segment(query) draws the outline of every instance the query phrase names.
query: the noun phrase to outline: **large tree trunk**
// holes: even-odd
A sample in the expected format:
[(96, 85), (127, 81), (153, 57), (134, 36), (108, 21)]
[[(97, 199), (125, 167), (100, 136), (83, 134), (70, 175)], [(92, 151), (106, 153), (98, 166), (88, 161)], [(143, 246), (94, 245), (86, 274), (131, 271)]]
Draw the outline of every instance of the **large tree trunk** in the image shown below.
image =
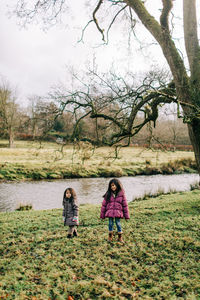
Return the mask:
[[(197, 30), (196, 7), (196, 0), (183, 0), (183, 9), (184, 31), (184, 36), (185, 46), (190, 67), (190, 71), (191, 75), (190, 74), (191, 93), (192, 103), (197, 107), (199, 107), (200, 101), (200, 50)], [(189, 134), (191, 142), (193, 146), (196, 161), (199, 174), (200, 174), (200, 119), (195, 117), (188, 126)]]
[[(200, 174), (200, 119), (194, 119), (191, 124), (188, 124), (188, 127), (190, 139), (194, 150), (196, 162), (197, 164), (198, 173)], [(200, 185), (200, 182), (199, 183)]]
[(199, 89), (200, 87), (200, 51), (199, 43), (197, 29), (196, 8), (196, 0), (183, 0), (183, 9), (184, 31), (184, 36), (185, 46), (189, 63), (190, 67), (191, 79), (191, 83), (195, 84), (196, 88)]

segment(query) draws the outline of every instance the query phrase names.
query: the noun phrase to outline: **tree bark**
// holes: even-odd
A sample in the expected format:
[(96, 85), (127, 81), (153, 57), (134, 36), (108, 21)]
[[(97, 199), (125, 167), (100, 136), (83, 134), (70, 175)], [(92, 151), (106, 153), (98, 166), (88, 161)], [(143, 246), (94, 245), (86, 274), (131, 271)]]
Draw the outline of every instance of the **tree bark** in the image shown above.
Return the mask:
[[(183, 9), (184, 31), (184, 38), (186, 51), (190, 68), (191, 78), (190, 76), (192, 102), (199, 107), (200, 101), (200, 49), (199, 45), (197, 29), (196, 6), (196, 0), (183, 0)], [(188, 129), (191, 142), (193, 146), (196, 161), (199, 174), (200, 174), (200, 119), (194, 118), (190, 124), (188, 124)]]
[[(197, 166), (198, 172), (200, 175), (200, 119), (194, 119), (191, 124), (188, 124), (188, 129), (191, 142), (194, 150), (195, 158)], [(199, 184), (200, 186), (200, 182), (199, 180)]]
[(190, 67), (191, 76), (191, 80), (195, 81), (196, 86), (198, 81), (198, 88), (200, 88), (200, 84), (199, 80), (200, 76), (200, 49), (198, 39), (197, 27), (196, 8), (196, 0), (183, 0), (183, 9), (184, 31), (184, 36), (185, 46), (189, 63)]

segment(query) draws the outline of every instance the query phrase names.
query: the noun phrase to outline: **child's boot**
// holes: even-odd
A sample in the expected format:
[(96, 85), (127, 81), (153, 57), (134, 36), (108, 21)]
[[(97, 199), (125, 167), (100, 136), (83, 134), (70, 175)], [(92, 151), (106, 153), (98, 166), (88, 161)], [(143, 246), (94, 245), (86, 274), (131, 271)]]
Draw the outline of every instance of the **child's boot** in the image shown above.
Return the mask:
[(122, 233), (120, 232), (118, 232), (118, 242), (122, 243), (123, 245), (124, 243), (124, 242), (122, 238)]
[(111, 242), (112, 242), (113, 236), (113, 232), (109, 232), (109, 234), (108, 241)]
[(69, 233), (67, 236), (68, 239), (69, 237), (69, 239), (73, 237), (72, 234)]

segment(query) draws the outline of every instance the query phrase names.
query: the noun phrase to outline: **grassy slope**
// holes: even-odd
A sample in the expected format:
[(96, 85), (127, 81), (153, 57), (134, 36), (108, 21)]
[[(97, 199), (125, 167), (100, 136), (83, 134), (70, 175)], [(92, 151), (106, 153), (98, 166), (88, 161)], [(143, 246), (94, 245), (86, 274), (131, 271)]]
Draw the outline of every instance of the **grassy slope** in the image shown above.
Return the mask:
[(200, 274), (199, 257), (200, 245), (199, 236), (200, 190), (169, 195), (164, 195), (144, 201), (129, 203), (131, 218), (128, 222), (122, 221), (126, 245), (120, 245), (115, 241), (109, 245), (107, 241), (107, 222), (99, 219), (99, 206), (84, 205), (80, 207), (80, 220), (83, 226), (79, 226), (79, 237), (72, 240), (66, 239), (66, 228), (62, 226), (61, 210), (54, 210), (2, 213), (0, 215), (2, 244), (1, 249), (1, 257), (0, 296), (9, 299), (66, 299), (70, 296), (76, 299), (200, 299)]

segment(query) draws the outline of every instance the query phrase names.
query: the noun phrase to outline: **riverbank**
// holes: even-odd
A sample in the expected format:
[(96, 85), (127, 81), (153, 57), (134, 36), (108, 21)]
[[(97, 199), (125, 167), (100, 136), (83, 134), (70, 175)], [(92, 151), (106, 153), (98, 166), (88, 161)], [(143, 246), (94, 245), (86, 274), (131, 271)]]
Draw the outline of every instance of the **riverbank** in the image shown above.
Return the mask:
[(200, 205), (200, 190), (192, 190), (194, 191), (161, 196), (142, 201), (129, 203), (131, 219), (127, 222), (122, 221), (125, 245), (119, 245), (115, 240), (111, 245), (107, 241), (107, 222), (99, 219), (100, 205), (80, 205), (80, 225), (78, 229), (79, 237), (71, 240), (66, 239), (67, 232), (62, 223), (62, 210), (58, 209), (42, 211), (35, 211), (0, 213), (1, 234), (2, 238), (1, 254), (0, 297), (10, 299), (92, 299), (100, 298), (105, 299), (190, 299), (198, 299), (200, 293), (199, 274), (200, 270), (198, 265), (200, 245), (199, 237), (200, 227), (199, 217)]
[(0, 152), (0, 181), (16, 181), (35, 180), (56, 179), (75, 178), (110, 177), (133, 176), (140, 175), (171, 174), (196, 173), (197, 169), (193, 152), (179, 151), (172, 152), (168, 151), (154, 151), (147, 149), (136, 147), (130, 147), (121, 149), (117, 158), (115, 156), (115, 152), (113, 148), (103, 147), (94, 149), (89, 146), (82, 144), (82, 148), (77, 149), (72, 147), (72, 145), (68, 145), (63, 148), (59, 145), (51, 143), (38, 144), (35, 142), (16, 141), (16, 147), (12, 149), (6, 148), (1, 145)]

